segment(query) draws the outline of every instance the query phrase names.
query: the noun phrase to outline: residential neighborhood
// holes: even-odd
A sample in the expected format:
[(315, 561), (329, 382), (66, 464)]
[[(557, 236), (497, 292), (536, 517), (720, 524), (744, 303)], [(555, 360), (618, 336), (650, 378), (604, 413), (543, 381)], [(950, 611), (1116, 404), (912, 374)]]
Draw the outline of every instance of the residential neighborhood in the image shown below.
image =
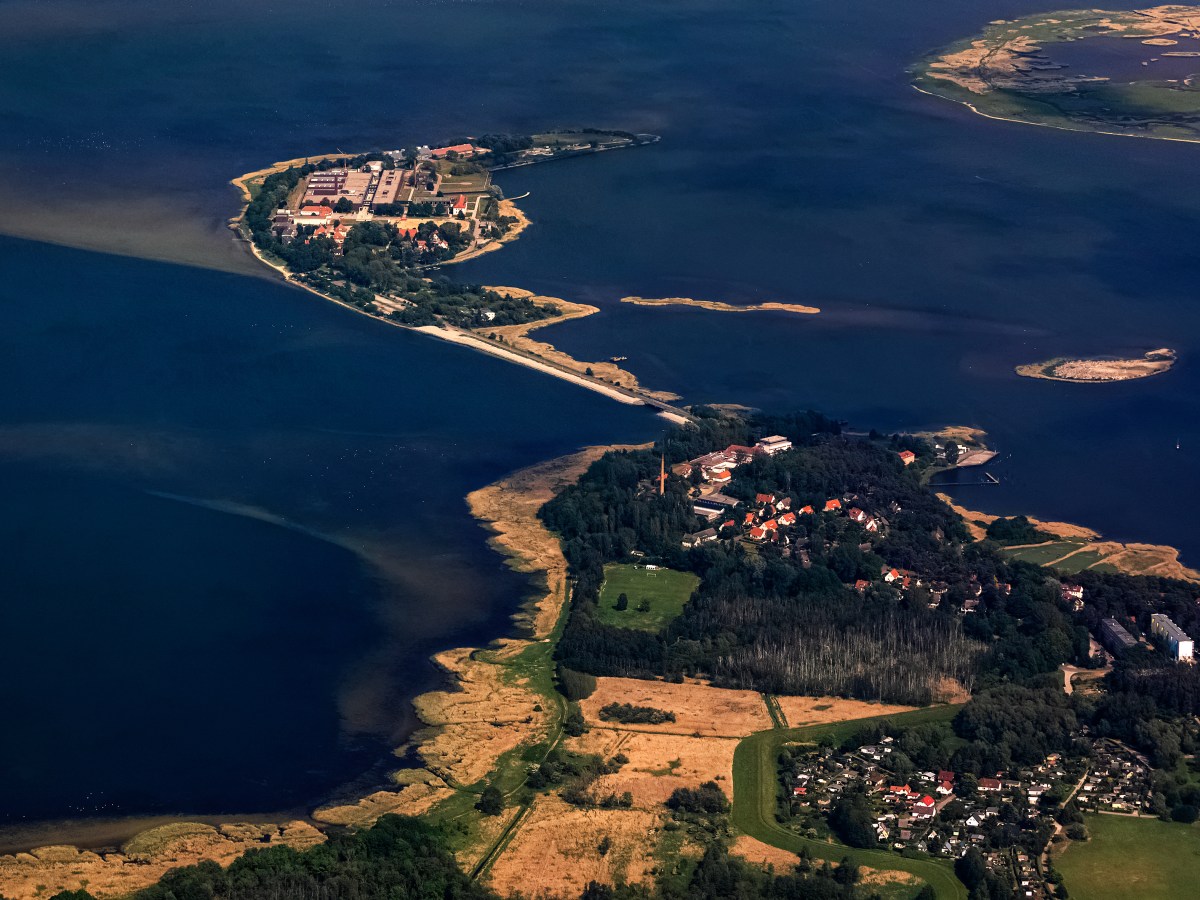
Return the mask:
[(781, 767), (784, 816), (792, 829), (811, 838), (829, 835), (828, 817), (840, 798), (854, 794), (865, 798), (870, 810), (870, 825), (876, 844), (905, 856), (928, 856), (954, 859), (977, 847), (990, 870), (1006, 869), (1021, 898), (1051, 897), (1041, 851), (1061, 825), (1061, 809), (1072, 800), (1080, 810), (1131, 815), (1149, 813), (1150, 769), (1145, 759), (1117, 742), (1107, 739), (1090, 740), (1089, 754), (1071, 759), (1053, 753), (1037, 766), (978, 778), (945, 770), (914, 771), (901, 777), (890, 765), (893, 758), (911, 766), (894, 735), (884, 735), (877, 742), (839, 751), (833, 747), (796, 746)]

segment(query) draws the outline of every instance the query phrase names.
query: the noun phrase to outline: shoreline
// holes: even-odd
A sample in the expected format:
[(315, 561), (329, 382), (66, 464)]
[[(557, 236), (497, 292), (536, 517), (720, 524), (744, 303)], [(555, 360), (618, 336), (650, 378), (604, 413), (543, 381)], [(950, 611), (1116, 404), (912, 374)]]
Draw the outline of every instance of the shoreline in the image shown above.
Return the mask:
[[(1074, 548), (1063, 546), (1062, 554), (1044, 565), (1048, 568), (1054, 568), (1053, 564), (1081, 554), (1094, 554), (1099, 556), (1083, 570), (1106, 564), (1124, 575), (1164, 577), (1200, 584), (1200, 572), (1185, 565), (1179, 560), (1179, 550), (1171, 546), (1107, 540), (1098, 532), (1093, 529), (1071, 523), (1039, 520), (1033, 517), (1027, 517), (1032, 526), (1051, 535), (1051, 539), (1040, 543), (1001, 548), (1006, 551), (1048, 547), (1056, 543), (1077, 544)], [(1002, 516), (967, 509), (960, 505), (948, 494), (937, 492), (936, 496), (962, 517), (973, 538), (978, 541), (985, 539), (985, 527)]]
[(1186, 138), (1110, 131), (1092, 128), (1077, 128), (1041, 122), (984, 112), (968, 100), (957, 98), (912, 84), (913, 89), (925, 95), (966, 107), (973, 113), (991, 120), (1052, 129), (1057, 131), (1108, 136), (1126, 137), (1135, 139), (1179, 142), (1196, 144), (1200, 142), (1200, 138)]
[[(0, 895), (21, 900), (85, 886), (99, 897), (117, 897), (151, 885), (171, 869), (211, 859), (225, 866), (248, 850), (281, 843), (301, 849), (324, 842), (328, 827), (365, 827), (386, 813), (422, 815), (441, 803), (465, 796), (472, 806), (478, 791), (471, 786), (492, 774), (516, 748), (536, 746), (560, 726), (564, 711), (521, 677), (529, 651), (550, 653), (570, 598), (566, 561), (557, 538), (543, 526), (537, 514), (541, 507), (606, 452), (648, 447), (650, 444), (592, 446), (521, 469), (468, 494), (465, 501), (471, 514), (489, 534), (487, 543), (513, 569), (531, 577), (531, 595), (512, 615), (513, 628), (485, 647), (450, 648), (430, 657), (448, 675), (446, 687), (419, 695), (411, 700), (424, 726), (406, 743), (423, 763), (392, 772), (396, 790), (378, 790), (351, 803), (318, 807), (307, 816), (265, 813), (224, 816), (140, 816), (78, 821), (76, 834), (92, 834), (73, 846), (58, 828), (62, 821), (30, 826), (45, 829), (50, 840), (28, 848), (25, 841), (9, 839), (0, 858)], [(514, 760), (523, 777), (526, 763)]]

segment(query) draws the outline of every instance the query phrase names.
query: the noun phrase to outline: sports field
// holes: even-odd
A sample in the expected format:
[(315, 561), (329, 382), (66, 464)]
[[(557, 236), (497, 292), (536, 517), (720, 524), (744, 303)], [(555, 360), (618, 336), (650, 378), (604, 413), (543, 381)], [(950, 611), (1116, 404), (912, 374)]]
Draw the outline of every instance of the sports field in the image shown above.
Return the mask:
[[(605, 580), (600, 593), (598, 617), (601, 622), (619, 627), (656, 632), (678, 616), (700, 582), (696, 575), (663, 568), (655, 568), (626, 564), (613, 564), (605, 567)], [(621, 612), (615, 608), (621, 593), (627, 594), (628, 608)], [(648, 610), (637, 609), (644, 603), (650, 605)]]
[(1200, 826), (1161, 822), (1156, 819), (1097, 814), (1086, 817), (1086, 825), (1092, 838), (1087, 843), (1074, 843), (1055, 860), (1055, 866), (1062, 874), (1070, 896), (1092, 900), (1179, 900), (1196, 896), (1200, 885)]

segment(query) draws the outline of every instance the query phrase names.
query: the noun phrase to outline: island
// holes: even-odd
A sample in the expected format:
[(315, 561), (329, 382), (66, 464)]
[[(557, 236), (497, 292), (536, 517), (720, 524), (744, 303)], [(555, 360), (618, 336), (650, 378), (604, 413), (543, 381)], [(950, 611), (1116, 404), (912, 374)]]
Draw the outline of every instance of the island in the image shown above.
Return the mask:
[(741, 313), (759, 311), (770, 311), (787, 312), (808, 315), (820, 313), (820, 308), (799, 304), (795, 304), (772, 301), (748, 305), (736, 305), (725, 302), (687, 298), (657, 298), (653, 299), (634, 296), (622, 298), (620, 302), (649, 307), (684, 306), (723, 312), (734, 312)]
[(1056, 358), (1043, 362), (1016, 366), (1016, 374), (1026, 377), (1067, 382), (1092, 384), (1117, 382), (1149, 377), (1168, 371), (1176, 361), (1176, 353), (1165, 347), (1147, 352), (1142, 358), (1111, 359), (1105, 358)]
[(1118, 135), (1192, 141), (1200, 138), (1200, 7), (1173, 5), (1123, 11), (1092, 9), (1059, 11), (991, 22), (981, 34), (960, 41), (926, 56), (912, 69), (916, 89), (961, 103), (983, 116), (1029, 124)]

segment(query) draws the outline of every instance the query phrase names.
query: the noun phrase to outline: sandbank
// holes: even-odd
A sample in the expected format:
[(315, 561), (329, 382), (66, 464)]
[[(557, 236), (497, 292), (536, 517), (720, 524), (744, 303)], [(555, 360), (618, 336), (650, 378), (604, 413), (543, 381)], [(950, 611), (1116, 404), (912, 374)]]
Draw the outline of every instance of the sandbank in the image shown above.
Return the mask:
[(1175, 364), (1176, 353), (1167, 347), (1147, 352), (1142, 358), (1113, 359), (1087, 358), (1057, 358), (1039, 363), (1020, 365), (1015, 368), (1016, 373), (1024, 377), (1084, 384), (1110, 383), (1149, 377), (1166, 372)]
[(670, 306), (687, 306), (716, 311), (742, 313), (760, 311), (778, 311), (809, 315), (820, 313), (820, 308), (803, 305), (771, 301), (762, 303), (742, 306), (719, 301), (701, 300), (689, 298), (660, 298), (654, 299), (635, 296), (623, 297), (620, 302), (643, 306), (657, 307)]

